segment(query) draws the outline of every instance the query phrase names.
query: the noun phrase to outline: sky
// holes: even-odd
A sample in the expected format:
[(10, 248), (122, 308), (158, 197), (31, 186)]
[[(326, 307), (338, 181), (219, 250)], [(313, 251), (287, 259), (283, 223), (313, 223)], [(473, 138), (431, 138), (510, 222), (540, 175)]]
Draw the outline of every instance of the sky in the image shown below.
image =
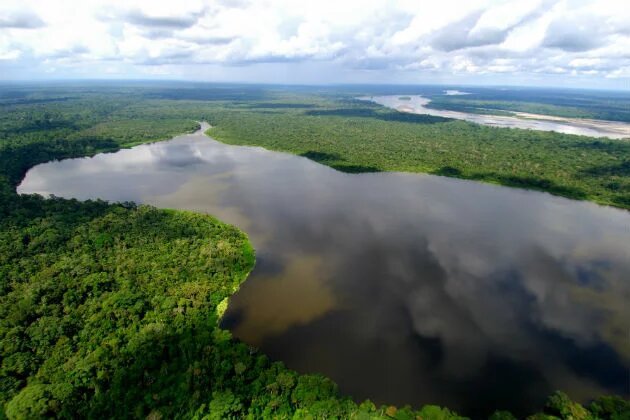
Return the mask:
[(507, 1), (487, 0), (166, 0), (3, 0), (0, 4), (0, 80), (61, 79), (168, 79), (204, 81), (303, 84), (372, 83), (486, 85), (522, 85), (630, 90), (630, 0), (511, 0)]

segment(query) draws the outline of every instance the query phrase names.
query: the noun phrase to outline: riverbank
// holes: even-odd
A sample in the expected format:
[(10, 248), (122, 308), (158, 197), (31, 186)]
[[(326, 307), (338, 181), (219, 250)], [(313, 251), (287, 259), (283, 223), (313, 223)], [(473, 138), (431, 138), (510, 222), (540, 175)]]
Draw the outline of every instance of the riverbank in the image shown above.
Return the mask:
[(520, 188), (543, 191), (577, 200), (588, 200), (600, 204), (630, 209), (630, 160), (630, 142), (556, 133), (543, 131), (491, 127), (434, 116), (403, 113), (364, 101), (334, 101), (322, 109), (301, 108), (271, 112), (266, 109), (218, 109), (209, 111), (205, 117), (215, 126), (207, 133), (214, 138), (228, 144), (258, 146), (303, 156), (341, 171), (354, 173), (387, 171), (427, 173)]
[[(432, 100), (418, 95), (401, 97), (397, 95), (383, 96), (360, 97), (356, 99), (371, 101), (402, 112), (456, 119), (493, 127), (514, 128), (545, 131), (602, 138), (630, 140), (630, 123), (580, 118), (571, 118), (497, 109), (490, 110), (486, 113), (473, 113), (432, 108), (428, 107)], [(493, 113), (504, 113), (510, 115), (493, 115)]]

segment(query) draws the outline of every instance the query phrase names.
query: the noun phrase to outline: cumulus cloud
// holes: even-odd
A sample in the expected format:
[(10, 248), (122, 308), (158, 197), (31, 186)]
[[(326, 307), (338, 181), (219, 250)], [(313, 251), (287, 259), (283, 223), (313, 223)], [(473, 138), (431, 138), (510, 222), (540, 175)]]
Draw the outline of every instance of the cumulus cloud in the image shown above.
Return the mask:
[[(606, 41), (605, 34), (601, 26), (592, 23), (592, 19), (587, 16), (581, 16), (576, 18), (562, 19), (558, 19), (551, 23), (547, 30), (545, 38), (543, 42), (543, 46), (565, 50), (571, 52), (578, 52), (587, 51), (602, 46)], [(600, 24), (605, 24), (605, 22), (597, 22)]]
[[(278, 66), (285, 66), (283, 74), (294, 82), (303, 81), (305, 64), (324, 71), (310, 72), (310, 81), (327, 82), (363, 80), (372, 76), (373, 81), (422, 80), (448, 76), (469, 78), (486, 75), (513, 75), (518, 78), (562, 74), (599, 80), (626, 78), (630, 64), (630, 10), (623, 0), (473, 0), (466, 2), (455, 0), (430, 1), (402, 0), (392, 2), (381, 0), (318, 1), (268, 0), (182, 0), (177, 2), (132, 0), (114, 6), (104, 0), (69, 1), (55, 4), (41, 0), (8, 0), (0, 6), (0, 66), (15, 68), (27, 63), (34, 72), (55, 69), (59, 74), (79, 68), (85, 73), (101, 71), (103, 62), (114, 63), (121, 73), (133, 75), (156, 74), (178, 77), (194, 74), (203, 78), (229, 74), (232, 68), (242, 68), (241, 78), (257, 80), (263, 75), (262, 66), (277, 74)], [(252, 67), (250, 74), (243, 68)]]
[(39, 28), (45, 25), (41, 18), (36, 14), (28, 10), (21, 10), (17, 11), (7, 11), (2, 15), (0, 15), (0, 28), (8, 28), (31, 29)]
[(141, 26), (163, 28), (181, 29), (190, 27), (194, 25), (203, 13), (201, 12), (183, 16), (153, 16), (146, 14), (140, 10), (133, 10), (128, 12), (121, 17), (129, 23)]

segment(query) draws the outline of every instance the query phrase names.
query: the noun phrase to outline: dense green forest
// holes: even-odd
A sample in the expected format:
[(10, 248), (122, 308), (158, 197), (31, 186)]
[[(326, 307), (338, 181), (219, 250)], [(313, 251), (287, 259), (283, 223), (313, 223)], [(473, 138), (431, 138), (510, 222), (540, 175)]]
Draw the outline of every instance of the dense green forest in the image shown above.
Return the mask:
[[(629, 207), (627, 144), (556, 135), (532, 136), (519, 130), (486, 130), (464, 123), (400, 114), (364, 104), (319, 95), (237, 86), (149, 86), (129, 84), (117, 86), (53, 86), (36, 89), (25, 85), (0, 89), (0, 418), (23, 419), (51, 417), (70, 418), (351, 418), (444, 419), (460, 417), (448, 409), (428, 405), (416, 411), (410, 408), (378, 407), (368, 401), (359, 404), (339, 395), (335, 384), (320, 375), (299, 375), (233, 338), (217, 326), (227, 301), (254, 265), (254, 253), (244, 233), (209, 216), (137, 205), (17, 195), (14, 189), (30, 166), (49, 160), (88, 155), (157, 140), (198, 128), (197, 120), (206, 119), (216, 126), (212, 132), (225, 141), (256, 144), (298, 153), (346, 171), (389, 170), (429, 171), (468, 177), (470, 168), (482, 157), (497, 174), (511, 173), (512, 165), (500, 173), (501, 162), (510, 147), (542, 166), (541, 173), (550, 174), (559, 170), (555, 159), (567, 163), (576, 153), (585, 157), (564, 175), (568, 179), (580, 168), (613, 168), (606, 171), (585, 171), (585, 182), (576, 186), (589, 193), (582, 196)], [(630, 403), (618, 397), (601, 397), (584, 407), (557, 392), (533, 419), (630, 419)], [(599, 183), (612, 181), (620, 179), (617, 193), (607, 192)], [(543, 190), (564, 187), (558, 174), (557, 184), (537, 185)], [(514, 418), (502, 410), (492, 416), (496, 419)], [(555, 148), (535, 147), (536, 142), (556, 144)], [(472, 147), (479, 154), (467, 157)], [(561, 151), (570, 157), (552, 155)], [(509, 178), (497, 181), (512, 184)], [(498, 141), (506, 142), (505, 151)]]
[(267, 102), (236, 106), (231, 104), (206, 112), (205, 117), (215, 127), (208, 133), (215, 138), (229, 144), (254, 145), (295, 153), (347, 172), (393, 171), (426, 172), (440, 175), (470, 179), (516, 187), (540, 190), (575, 199), (583, 199), (630, 209), (630, 141), (608, 140), (549, 132), (489, 127), (466, 122), (424, 115), (405, 114), (362, 101), (351, 100), (315, 100), (290, 103), (285, 101), (281, 103)]

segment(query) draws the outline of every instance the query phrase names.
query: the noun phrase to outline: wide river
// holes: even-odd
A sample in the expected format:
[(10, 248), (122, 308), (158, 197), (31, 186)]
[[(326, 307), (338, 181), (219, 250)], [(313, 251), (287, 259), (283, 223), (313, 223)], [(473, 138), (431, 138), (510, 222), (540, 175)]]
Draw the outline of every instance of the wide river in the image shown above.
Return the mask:
[(503, 116), (436, 109), (427, 107), (431, 100), (419, 95), (402, 96), (398, 95), (388, 95), (386, 96), (372, 96), (360, 97), (356, 99), (371, 101), (390, 108), (403, 112), (436, 116), (463, 120), (483, 125), (498, 127), (528, 129), (596, 137), (607, 137), (613, 139), (630, 139), (630, 123), (580, 118), (569, 118), (521, 112), (512, 112), (513, 116)]
[(18, 192), (148, 203), (158, 206), (208, 212), (247, 231), (257, 251), (256, 268), (231, 301), (224, 323), (237, 337), (262, 349), (265, 353), (299, 371), (324, 373), (336, 381), (344, 394), (381, 403), (421, 405), (427, 403), (445, 405), (471, 416), (485, 415), (496, 408), (510, 409), (520, 414), (541, 408), (544, 398), (557, 388), (582, 401), (606, 392), (629, 396), (630, 346), (630, 212), (552, 196), (548, 194), (429, 175), (397, 173), (345, 174), (301, 157), (256, 148), (224, 145), (198, 132), (168, 141), (97, 156), (46, 163), (30, 169)]

